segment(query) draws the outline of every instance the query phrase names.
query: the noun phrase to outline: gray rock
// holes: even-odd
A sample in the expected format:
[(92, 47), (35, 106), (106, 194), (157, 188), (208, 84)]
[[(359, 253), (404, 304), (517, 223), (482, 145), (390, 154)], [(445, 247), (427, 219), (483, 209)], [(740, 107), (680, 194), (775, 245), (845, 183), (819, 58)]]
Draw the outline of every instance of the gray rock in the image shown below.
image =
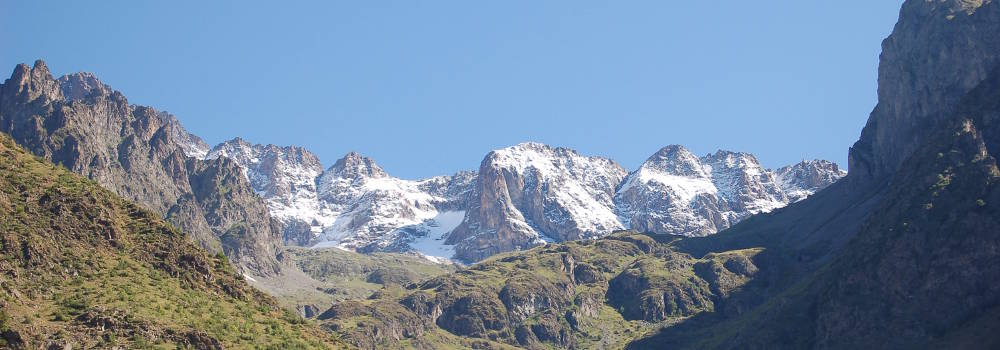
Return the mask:
[(599, 237), (624, 227), (617, 220), (613, 200), (615, 188), (626, 175), (625, 170), (613, 161), (605, 158), (583, 156), (572, 150), (533, 143), (526, 143), (492, 152), (481, 163), (479, 174), (465, 220), (449, 236), (448, 243), (456, 245), (456, 257), (463, 260), (476, 261), (497, 253), (528, 248), (542, 243), (547, 239), (559, 241)]
[(32, 68), (18, 64), (11, 77), (0, 88), (0, 130), (11, 135), (21, 145), (38, 155), (86, 176), (118, 194), (165, 216), (168, 221), (182, 229), (205, 248), (226, 253), (237, 266), (262, 275), (274, 274), (279, 268), (275, 258), (280, 241), (277, 230), (260, 198), (256, 196), (237, 165), (228, 159), (202, 160), (187, 157), (182, 143), (191, 139), (178, 139), (177, 135), (189, 135), (174, 119), (149, 107), (131, 105), (124, 96), (88, 74), (78, 74), (54, 80), (44, 62), (38, 60)]
[(899, 166), (941, 122), (950, 118), (950, 114), (964, 95), (981, 82), (1000, 61), (1000, 36), (996, 35), (1000, 28), (1000, 7), (996, 2), (988, 0), (948, 0), (944, 1), (906, 1), (902, 7), (899, 20), (890, 36), (883, 41), (878, 74), (878, 104), (872, 112), (860, 138), (851, 149), (849, 156), (849, 169), (855, 179), (870, 181), (892, 175)]

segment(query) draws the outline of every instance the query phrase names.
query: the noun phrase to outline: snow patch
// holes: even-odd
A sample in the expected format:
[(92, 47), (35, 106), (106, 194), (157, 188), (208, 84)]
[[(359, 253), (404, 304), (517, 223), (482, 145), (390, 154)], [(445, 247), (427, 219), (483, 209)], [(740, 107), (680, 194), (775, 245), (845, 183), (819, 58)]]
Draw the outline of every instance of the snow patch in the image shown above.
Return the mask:
[(448, 234), (461, 224), (465, 216), (465, 211), (446, 211), (438, 213), (435, 217), (424, 222), (418, 230), (424, 232), (424, 235), (416, 238), (408, 244), (413, 250), (428, 260), (438, 263), (450, 262), (455, 253), (454, 245), (444, 244)]

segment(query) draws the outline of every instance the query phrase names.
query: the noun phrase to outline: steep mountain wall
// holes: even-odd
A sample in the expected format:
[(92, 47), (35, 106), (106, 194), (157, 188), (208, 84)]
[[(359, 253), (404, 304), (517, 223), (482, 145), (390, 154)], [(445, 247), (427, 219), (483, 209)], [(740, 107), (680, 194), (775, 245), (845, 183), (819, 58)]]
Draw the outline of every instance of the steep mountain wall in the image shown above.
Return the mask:
[(123, 95), (88, 75), (73, 75), (55, 81), (44, 62), (38, 60), (33, 67), (19, 64), (0, 88), (0, 131), (8, 134), (33, 153), (93, 179), (107, 188), (156, 212), (189, 234), (204, 247), (216, 251), (223, 251), (239, 266), (257, 274), (274, 274), (279, 268), (275, 257), (281, 240), (264, 204), (254, 193), (239, 167), (229, 159), (202, 160), (186, 157), (186, 143), (176, 137), (187, 135), (173, 117), (147, 107), (130, 104)]

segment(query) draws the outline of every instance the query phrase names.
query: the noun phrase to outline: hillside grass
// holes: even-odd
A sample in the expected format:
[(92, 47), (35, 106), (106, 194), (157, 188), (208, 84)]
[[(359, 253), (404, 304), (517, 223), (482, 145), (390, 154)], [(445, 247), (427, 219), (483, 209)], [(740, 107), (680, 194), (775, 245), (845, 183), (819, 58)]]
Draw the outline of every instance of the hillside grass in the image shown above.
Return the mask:
[(305, 349), (342, 347), (335, 338), (295, 315), (279, 308), (273, 299), (248, 286), (222, 255), (210, 255), (193, 245), (186, 236), (152, 213), (120, 198), (93, 182), (23, 151), (6, 135), (0, 134), (0, 284), (0, 343), (7, 348), (36, 348), (71, 345), (77, 348), (108, 348), (112, 347), (164, 349), (191, 348)]
[[(714, 303), (721, 293), (730, 293), (750, 281), (756, 268), (751, 261), (762, 249), (747, 249), (708, 255), (699, 259), (673, 250), (670, 246), (676, 237), (657, 237), (634, 232), (620, 232), (604, 239), (576, 241), (539, 246), (528, 250), (497, 255), (473, 266), (388, 293), (378, 293), (367, 300), (348, 301), (335, 306), (330, 313), (321, 317), (322, 323), (342, 336), (344, 340), (366, 348), (445, 348), (455, 345), (452, 337), (489, 342), (493, 346), (511, 346), (523, 348), (562, 348), (621, 349), (630, 342), (662, 327), (681, 322), (694, 315), (714, 311)], [(751, 271), (739, 274), (728, 269)], [(622, 305), (637, 305), (626, 310)]]

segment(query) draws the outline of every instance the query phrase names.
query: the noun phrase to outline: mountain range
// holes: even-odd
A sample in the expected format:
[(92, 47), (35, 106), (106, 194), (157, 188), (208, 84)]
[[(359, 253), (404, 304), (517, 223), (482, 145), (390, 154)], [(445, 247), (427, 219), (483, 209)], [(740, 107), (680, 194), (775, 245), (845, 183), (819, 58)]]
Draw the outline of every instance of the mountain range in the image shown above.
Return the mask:
[[(664, 146), (631, 172), (609, 159), (535, 142), (489, 151), (476, 170), (418, 180), (394, 178), (371, 159), (352, 151), (325, 170), (320, 159), (304, 148), (254, 144), (237, 138), (212, 147), (184, 129), (173, 115), (131, 103), (89, 72), (53, 78), (44, 62), (18, 66), (0, 88), (0, 278), (0, 345), (14, 348), (107, 347), (338, 347), (342, 341), (359, 348), (698, 349), (1000, 348), (1000, 207), (1000, 3), (989, 0), (906, 0), (879, 59), (878, 103), (849, 154), (850, 174), (827, 161), (806, 161), (773, 170), (763, 168), (753, 155), (722, 150), (699, 156), (679, 145)], [(306, 321), (277, 305), (296, 307)], [(470, 265), (437, 264), (453, 259)]]
[[(434, 260), (477, 261), (498, 253), (529, 248), (547, 242), (600, 238), (621, 229), (632, 228), (656, 233), (695, 236), (712, 234), (754, 214), (767, 212), (802, 199), (842, 178), (845, 174), (836, 164), (823, 160), (807, 161), (775, 170), (764, 169), (752, 154), (721, 151), (699, 158), (680, 146), (667, 146), (652, 156), (636, 171), (629, 173), (611, 159), (584, 156), (573, 150), (536, 143), (525, 143), (489, 152), (477, 170), (419, 180), (405, 180), (390, 176), (373, 160), (352, 151), (323, 171), (319, 158), (303, 148), (253, 144), (238, 138), (221, 143), (207, 152), (193, 151), (189, 155), (209, 159), (228, 157), (242, 167), (253, 189), (265, 200), (272, 216), (281, 223), (285, 244), (322, 247), (333, 246), (364, 252), (416, 252)], [(209, 147), (194, 138), (188, 149), (203, 150)]]
[[(420, 334), (451, 333), (477, 339), (490, 339), (522, 348), (735, 349), (907, 349), (920, 348), (991, 349), (1000, 346), (997, 328), (1000, 323), (1000, 270), (994, 262), (1000, 253), (1000, 172), (996, 157), (1000, 147), (1000, 4), (996, 1), (939, 1), (907, 0), (892, 34), (884, 42), (879, 68), (878, 104), (850, 153), (850, 174), (799, 202), (745, 219), (715, 234), (696, 238), (621, 231), (605, 238), (544, 245), (529, 250), (495, 256), (465, 270), (433, 278), (394, 295), (380, 295), (364, 301), (336, 304), (319, 317), (351, 342), (371, 349), (402, 345), (435, 348), (433, 343), (419, 342)], [(640, 170), (637, 179), (680, 173), (694, 179), (717, 174), (717, 163), (739, 164), (727, 154), (704, 157), (684, 156), (685, 162), (668, 162)], [(722, 198), (745, 198), (743, 208), (766, 208), (776, 193), (761, 185), (754, 191), (717, 191)], [(776, 171), (779, 187), (797, 182), (786, 177), (798, 170)], [(381, 315), (377, 322), (357, 323), (367, 315)], [(663, 155), (684, 153), (668, 149)], [(713, 167), (705, 172), (699, 164)]]

